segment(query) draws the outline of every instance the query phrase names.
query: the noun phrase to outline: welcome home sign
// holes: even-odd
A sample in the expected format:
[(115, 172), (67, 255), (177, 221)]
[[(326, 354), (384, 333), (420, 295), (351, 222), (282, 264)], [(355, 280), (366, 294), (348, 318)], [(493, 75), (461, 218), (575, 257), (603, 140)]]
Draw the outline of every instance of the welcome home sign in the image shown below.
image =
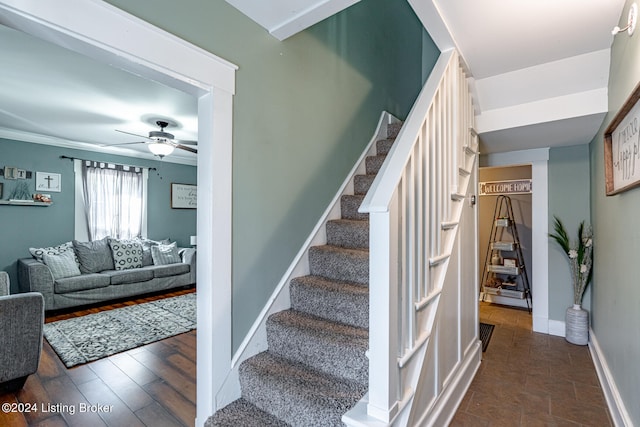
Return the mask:
[(482, 182), (479, 183), (479, 196), (495, 195), (518, 194), (530, 194), (532, 191), (532, 179), (521, 179), (519, 180), (506, 180)]

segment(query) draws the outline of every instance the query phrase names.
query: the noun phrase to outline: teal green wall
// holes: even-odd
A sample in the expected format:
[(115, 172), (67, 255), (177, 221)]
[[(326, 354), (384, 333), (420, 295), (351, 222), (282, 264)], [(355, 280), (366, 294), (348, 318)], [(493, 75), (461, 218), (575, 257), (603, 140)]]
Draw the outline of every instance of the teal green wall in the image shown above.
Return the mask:
[[(0, 139), (0, 167), (11, 166), (34, 172), (33, 178), (27, 181), (31, 187), (31, 191), (35, 192), (35, 171), (41, 171), (61, 174), (61, 193), (51, 193), (53, 202), (50, 207), (16, 206), (0, 206), (0, 269), (10, 273), (12, 292), (17, 292), (16, 260), (20, 258), (31, 256), (27, 248), (56, 245), (74, 239), (74, 182), (73, 161), (60, 159), (61, 155), (86, 159), (152, 167), (156, 167), (158, 171), (150, 171), (148, 182), (148, 237), (156, 239), (170, 238), (178, 242), (178, 246), (189, 246), (189, 236), (196, 234), (196, 210), (170, 209), (170, 186), (171, 182), (196, 184), (196, 167), (120, 156), (108, 155), (98, 153), (9, 140)], [(7, 199), (10, 191), (19, 180), (7, 180), (0, 176), (0, 182), (4, 183), (4, 192), (3, 199)]]
[[(575, 146), (551, 148), (549, 152), (548, 173), (549, 188), (548, 193), (549, 232), (553, 232), (554, 215), (559, 217), (563, 222), (572, 240), (577, 240), (577, 232), (580, 222), (590, 223), (590, 193), (589, 144)], [(566, 309), (573, 304), (572, 280), (567, 256), (555, 241), (549, 238), (549, 319), (564, 322)], [(583, 300), (583, 305), (586, 309), (590, 309), (590, 296), (591, 290), (589, 285)]]
[[(640, 253), (640, 234), (638, 230), (638, 213), (640, 209), (640, 188), (633, 189), (614, 196), (605, 196), (604, 178), (603, 139), (604, 130), (640, 81), (640, 35), (637, 30), (631, 38), (624, 32), (615, 37), (612, 47), (608, 92), (609, 103), (608, 114), (599, 133), (591, 144), (591, 208), (594, 227), (594, 272), (592, 314), (592, 328), (633, 425), (640, 425), (640, 407), (637, 403), (640, 392), (640, 369), (637, 362), (640, 357), (640, 285), (640, 263), (637, 258)], [(632, 0), (627, 0), (621, 15), (625, 22)]]
[(405, 0), (365, 0), (282, 42), (271, 36), (261, 27), (222, 0), (156, 0), (151, 8), (149, 2), (140, 0), (108, 0), (113, 4), (238, 65), (234, 107), (233, 167), (233, 350), (237, 349), (270, 295), (372, 135), (380, 114), (384, 109), (401, 118), (406, 116), (422, 85), (423, 66), (429, 68), (439, 53)]

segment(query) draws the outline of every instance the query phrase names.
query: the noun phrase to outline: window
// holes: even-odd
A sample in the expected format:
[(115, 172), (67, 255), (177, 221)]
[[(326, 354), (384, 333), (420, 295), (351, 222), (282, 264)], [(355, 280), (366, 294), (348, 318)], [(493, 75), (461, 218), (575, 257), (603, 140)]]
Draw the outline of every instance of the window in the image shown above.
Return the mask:
[[(85, 227), (76, 227), (76, 240), (97, 240), (108, 236), (120, 239), (128, 239), (146, 235), (146, 185), (147, 169), (136, 167), (95, 162), (82, 160), (76, 162), (76, 201), (81, 196), (80, 209), (76, 206), (76, 221), (82, 218)], [(78, 229), (85, 229), (86, 239), (78, 235)], [(82, 216), (78, 215), (78, 210), (82, 211)]]

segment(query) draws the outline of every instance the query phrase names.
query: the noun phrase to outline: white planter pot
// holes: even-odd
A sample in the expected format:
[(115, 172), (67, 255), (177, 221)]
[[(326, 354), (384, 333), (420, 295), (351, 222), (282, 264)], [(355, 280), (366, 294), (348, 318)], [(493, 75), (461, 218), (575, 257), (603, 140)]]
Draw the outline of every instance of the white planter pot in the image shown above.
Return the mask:
[(588, 311), (584, 310), (580, 305), (574, 303), (573, 307), (569, 307), (566, 312), (565, 322), (566, 330), (565, 337), (568, 342), (578, 345), (587, 345), (589, 337), (589, 318)]

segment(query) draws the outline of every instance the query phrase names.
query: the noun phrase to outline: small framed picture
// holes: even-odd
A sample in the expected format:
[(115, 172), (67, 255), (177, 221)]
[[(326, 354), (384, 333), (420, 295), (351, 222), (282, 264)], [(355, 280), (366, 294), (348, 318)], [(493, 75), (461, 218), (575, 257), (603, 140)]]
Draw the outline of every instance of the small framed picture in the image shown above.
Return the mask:
[(17, 169), (17, 174), (16, 178), (19, 179), (26, 179), (27, 177), (27, 171), (23, 169)]
[(61, 175), (57, 173), (41, 172), (36, 172), (36, 192), (61, 192)]
[(172, 209), (197, 209), (197, 185), (175, 183), (171, 183), (171, 190), (170, 197)]
[(15, 167), (11, 167), (5, 166), (4, 171), (4, 177), (5, 179), (14, 180), (18, 178), (18, 169)]
[(503, 266), (508, 267), (517, 267), (517, 259), (515, 258), (503, 258)]

